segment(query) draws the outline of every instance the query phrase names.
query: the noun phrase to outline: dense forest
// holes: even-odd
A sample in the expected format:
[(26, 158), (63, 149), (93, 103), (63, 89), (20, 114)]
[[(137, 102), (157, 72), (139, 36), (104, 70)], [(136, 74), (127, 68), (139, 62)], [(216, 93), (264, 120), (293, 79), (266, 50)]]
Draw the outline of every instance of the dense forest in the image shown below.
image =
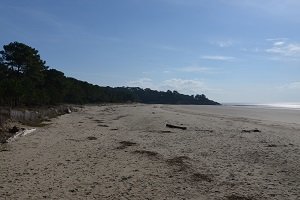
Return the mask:
[(30, 106), (53, 105), (65, 103), (79, 104), (92, 103), (101, 103), (106, 102), (117, 103), (138, 102), (142, 103), (177, 104), (215, 105), (219, 103), (210, 100), (204, 95), (187, 95), (181, 94), (176, 91), (169, 91), (165, 92), (148, 89), (143, 89), (136, 87), (103, 87), (69, 77), (65, 77), (64, 73), (46, 66), (46, 62), (42, 60), (37, 50), (25, 44), (17, 42), (13, 42), (3, 46), (3, 50), (0, 53), (0, 106), (8, 106), (12, 107), (21, 106)]

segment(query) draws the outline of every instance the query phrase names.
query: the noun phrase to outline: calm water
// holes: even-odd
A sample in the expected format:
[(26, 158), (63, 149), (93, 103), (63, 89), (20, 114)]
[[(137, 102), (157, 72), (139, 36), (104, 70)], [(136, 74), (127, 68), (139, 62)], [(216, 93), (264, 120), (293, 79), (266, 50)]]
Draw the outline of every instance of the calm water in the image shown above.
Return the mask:
[(279, 109), (285, 109), (296, 110), (300, 110), (300, 103), (265, 103), (260, 104), (242, 103), (226, 103), (223, 105), (232, 106), (236, 106), (252, 108), (262, 108)]
[(300, 108), (300, 103), (275, 103), (271, 104), (260, 104), (263, 106), (271, 107), (280, 108), (284, 108), (295, 109), (299, 110)]

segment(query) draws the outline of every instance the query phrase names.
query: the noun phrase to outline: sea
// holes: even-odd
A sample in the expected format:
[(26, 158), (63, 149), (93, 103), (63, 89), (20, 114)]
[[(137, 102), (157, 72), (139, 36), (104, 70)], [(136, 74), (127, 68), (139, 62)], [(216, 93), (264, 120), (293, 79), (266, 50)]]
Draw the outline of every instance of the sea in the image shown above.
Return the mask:
[(284, 109), (295, 110), (299, 110), (300, 112), (300, 102), (287, 102), (289, 103), (283, 102), (285, 103), (225, 103), (222, 105), (227, 106), (237, 107), (239, 106), (243, 107), (256, 108), (261, 108), (278, 109)]

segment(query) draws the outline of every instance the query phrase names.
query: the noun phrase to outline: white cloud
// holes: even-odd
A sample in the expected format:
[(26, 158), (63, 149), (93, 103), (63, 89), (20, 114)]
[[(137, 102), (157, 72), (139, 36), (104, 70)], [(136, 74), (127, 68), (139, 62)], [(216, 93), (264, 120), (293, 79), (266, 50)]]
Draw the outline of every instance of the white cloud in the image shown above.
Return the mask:
[(274, 42), (274, 44), (272, 45), (277, 46), (281, 46), (285, 44), (285, 42), (281, 41), (277, 41), (279, 42)]
[(241, 48), (242, 51), (247, 52), (254, 52), (255, 53), (265, 51), (263, 50), (258, 47), (253, 47), (255, 48)]
[(164, 90), (168, 90), (167, 89), (171, 90), (175, 90), (181, 93), (186, 94), (202, 94), (203, 92), (208, 90), (208, 89), (204, 83), (202, 81), (198, 80), (181, 79), (177, 78), (173, 78), (173, 79), (166, 80), (162, 82), (161, 88)]
[(234, 60), (235, 58), (236, 57), (221, 56), (202, 56), (201, 58), (203, 59), (212, 60), (227, 61)]
[(276, 54), (283, 56), (294, 57), (299, 57), (300, 55), (300, 44), (294, 43), (286, 43), (282, 41), (276, 41), (278, 42), (274, 42), (272, 47), (268, 49), (266, 49), (266, 52)]
[(223, 48), (224, 47), (228, 47), (233, 45), (232, 41), (220, 41), (222, 42), (218, 42), (218, 45)]

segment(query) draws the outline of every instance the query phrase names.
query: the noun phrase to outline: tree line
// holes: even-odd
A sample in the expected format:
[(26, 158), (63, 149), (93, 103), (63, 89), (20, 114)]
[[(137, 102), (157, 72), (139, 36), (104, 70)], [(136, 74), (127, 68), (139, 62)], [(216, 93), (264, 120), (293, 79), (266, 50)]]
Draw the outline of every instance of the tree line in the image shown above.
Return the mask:
[(205, 95), (187, 95), (181, 94), (176, 91), (167, 91), (167, 92), (152, 90), (148, 88), (144, 89), (137, 87), (104, 87), (96, 85), (70, 77), (66, 77), (63, 72), (47, 67), (46, 62), (42, 60), (37, 50), (25, 44), (17, 42), (13, 42), (3, 46), (3, 50), (0, 51), (0, 106), (8, 106), (12, 107), (21, 106), (31, 106), (54, 105), (65, 103), (79, 104), (94, 103), (123, 103), (134, 102), (160, 104), (185, 104), (208, 105), (217, 105), (218, 103), (208, 99)]

